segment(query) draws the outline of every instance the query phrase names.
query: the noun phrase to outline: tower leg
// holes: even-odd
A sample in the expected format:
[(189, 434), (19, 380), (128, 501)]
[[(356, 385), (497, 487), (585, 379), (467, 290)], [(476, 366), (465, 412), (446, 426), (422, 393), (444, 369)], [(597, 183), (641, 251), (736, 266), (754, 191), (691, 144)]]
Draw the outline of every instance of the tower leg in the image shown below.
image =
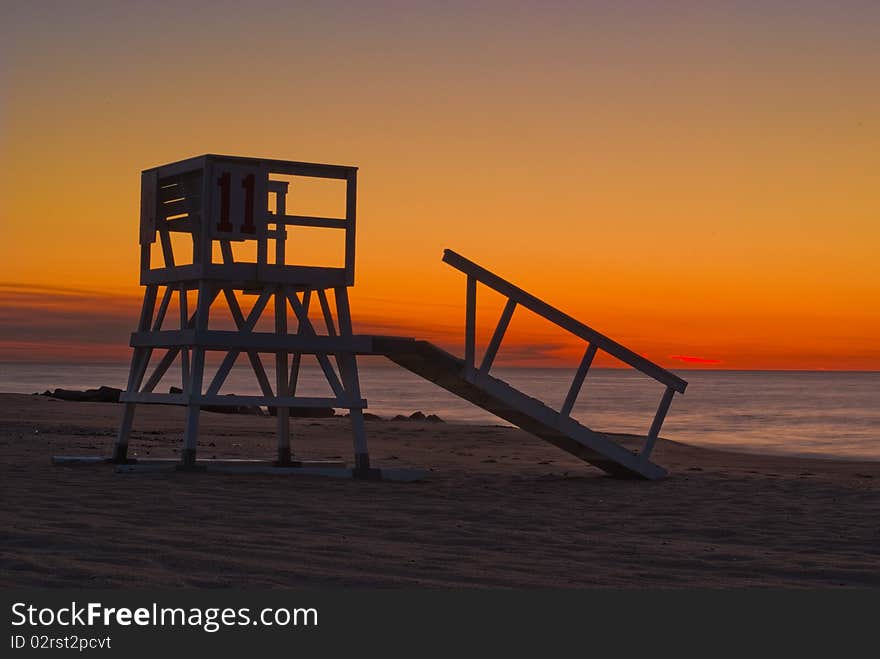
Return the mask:
[(364, 419), (362, 409), (351, 409), (350, 415), (354, 437), (355, 463), (355, 471), (356, 475), (365, 475), (369, 472), (370, 466), (370, 460), (367, 446)]
[(181, 457), (181, 466), (185, 468), (194, 468), (196, 463), (196, 452), (200, 410), (199, 404), (190, 404), (187, 409), (184, 436), (184, 440)]
[[(128, 441), (133, 422), (136, 403), (126, 401), (112, 457), (112, 463), (127, 463)], [(136, 393), (140, 388), (152, 352), (151, 348), (137, 348), (133, 350), (128, 381), (126, 388), (126, 393)], [(149, 329), (152, 323), (158, 289), (158, 285), (151, 285), (146, 288), (138, 326), (138, 331), (145, 331)]]
[[(205, 351), (204, 347), (196, 346), (192, 352), (192, 363), (189, 369), (189, 379), (185, 383), (184, 391), (189, 402), (187, 410), (181, 459), (181, 467), (185, 469), (196, 468), (196, 453), (200, 410), (205, 359)], [(213, 299), (207, 285), (204, 281), (199, 284), (195, 322), (196, 331), (207, 329), (209, 308)]]
[[(127, 462), (128, 441), (133, 422), (136, 403), (125, 402), (123, 414), (111, 462), (122, 464)], [(152, 353), (152, 348), (136, 348), (133, 354), (126, 393), (135, 393), (139, 391), (143, 380), (148, 363)]]
[(190, 377), (186, 391), (190, 401), (187, 410), (184, 432), (184, 437), (181, 458), (181, 467), (186, 468), (194, 468), (196, 464), (196, 454), (200, 412), (200, 403), (193, 400), (201, 395), (202, 383), (202, 377), (204, 369), (204, 348), (198, 347), (193, 350), (193, 360)]
[[(354, 438), (355, 467), (354, 472), (355, 477), (362, 478), (370, 478), (379, 472), (371, 469), (365, 429), (364, 418), (362, 408), (350, 409), (350, 416)], [(346, 394), (349, 398), (360, 401), (361, 397), (357, 367), (356, 356), (352, 353), (346, 353), (337, 357)], [(335, 289), (335, 295), (340, 334), (344, 336), (349, 336), (353, 333), (347, 288), (340, 287)]]
[[(111, 461), (118, 464), (127, 463), (128, 441), (134, 418), (136, 403), (126, 402), (124, 406), (123, 414)], [(139, 390), (152, 350), (141, 348), (135, 348), (133, 353), (128, 382), (126, 389), (126, 393), (135, 393)]]
[[(363, 410), (359, 408), (350, 409), (350, 418), (352, 425), (354, 443), (355, 477), (370, 477), (370, 461), (365, 428)], [(360, 401), (361, 397), (357, 370), (356, 357), (350, 353), (339, 356), (342, 378), (347, 397)]]
[(124, 408), (123, 415), (112, 458), (112, 462), (119, 464), (127, 463), (128, 439), (133, 422), (136, 404), (134, 403), (125, 403)]
[(278, 439), (277, 466), (289, 466), (291, 462), (290, 433), (289, 419), (290, 409), (286, 407), (277, 407)]
[[(277, 451), (277, 466), (290, 466), (291, 459), (290, 438), (289, 407), (276, 405), (278, 446)], [(276, 353), (275, 369), (276, 373), (276, 396), (280, 398), (289, 395), (288, 364), (288, 353), (280, 351)], [(287, 335), (287, 300), (285, 287), (279, 286), (275, 296), (275, 330), (277, 335), (282, 336)]]

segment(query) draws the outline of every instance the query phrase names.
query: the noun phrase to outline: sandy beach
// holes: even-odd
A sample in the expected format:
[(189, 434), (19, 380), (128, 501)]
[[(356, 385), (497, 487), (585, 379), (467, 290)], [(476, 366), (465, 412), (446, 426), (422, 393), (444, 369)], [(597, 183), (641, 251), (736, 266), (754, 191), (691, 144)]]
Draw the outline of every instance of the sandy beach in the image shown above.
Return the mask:
[[(373, 586), (577, 588), (862, 587), (880, 585), (880, 462), (839, 461), (727, 453), (660, 440), (653, 456), (671, 472), (668, 480), (656, 483), (616, 480), (518, 429), (419, 422), (368, 421), (370, 447), (375, 466), (430, 468), (429, 479), (419, 483), (376, 483), (297, 476), (188, 473), (116, 474), (111, 466), (52, 466), (52, 454), (109, 455), (121, 411), (119, 404), (58, 401), (40, 396), (1, 394), (2, 586), (103, 587), (244, 587)], [(200, 457), (273, 457), (275, 419), (203, 413), (200, 437)], [(182, 434), (183, 410), (165, 406), (139, 406), (131, 443), (132, 456), (176, 457)], [(292, 423), (295, 453), (302, 458), (351, 460), (349, 422), (337, 419), (297, 419)]]

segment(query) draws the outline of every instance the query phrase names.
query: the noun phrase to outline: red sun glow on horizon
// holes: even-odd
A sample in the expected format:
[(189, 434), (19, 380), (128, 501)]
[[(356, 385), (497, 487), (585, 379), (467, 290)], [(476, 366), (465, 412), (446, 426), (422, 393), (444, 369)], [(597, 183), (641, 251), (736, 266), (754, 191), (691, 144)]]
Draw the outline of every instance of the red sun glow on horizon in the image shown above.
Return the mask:
[(717, 365), (721, 364), (722, 360), (694, 356), (678, 355), (670, 355), (670, 359), (675, 359), (685, 363), (692, 364)]

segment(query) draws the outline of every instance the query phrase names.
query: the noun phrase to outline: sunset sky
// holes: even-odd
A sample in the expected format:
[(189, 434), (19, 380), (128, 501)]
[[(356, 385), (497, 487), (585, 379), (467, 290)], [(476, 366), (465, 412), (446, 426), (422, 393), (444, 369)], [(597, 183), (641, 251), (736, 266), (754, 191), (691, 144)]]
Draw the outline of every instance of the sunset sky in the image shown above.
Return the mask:
[[(206, 2), (4, 2), (0, 33), (0, 360), (125, 360), (139, 302), (137, 246), (140, 169), (207, 152), (359, 166), (358, 265), (352, 300), (359, 331), (413, 335), (461, 350), (465, 278), (439, 260), (450, 247), (668, 368), (880, 370), (880, 2), (451, 2), (311, 3), (218, 1)], [(575, 341), (518, 311), (501, 362), (536, 365), (570, 364), (584, 348)], [(484, 295), (481, 316), (490, 332), (501, 303)]]

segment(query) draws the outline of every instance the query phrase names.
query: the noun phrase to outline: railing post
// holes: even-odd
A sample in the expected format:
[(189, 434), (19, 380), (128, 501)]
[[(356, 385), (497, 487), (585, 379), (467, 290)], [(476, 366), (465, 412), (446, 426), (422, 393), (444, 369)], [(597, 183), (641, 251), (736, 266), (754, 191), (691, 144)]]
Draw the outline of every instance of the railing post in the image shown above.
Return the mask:
[(597, 351), (597, 345), (590, 343), (585, 352), (568, 393), (560, 411), (560, 415), (564, 417), (569, 417), (571, 412), (579, 394), (586, 376)]
[(526, 308), (554, 324), (597, 346), (597, 347), (667, 386), (673, 386), (678, 393), (684, 393), (687, 382), (653, 362), (557, 309), (473, 262), (449, 250), (445, 250), (443, 261), (467, 275), (469, 289), (477, 284), (470, 279), (476, 280), (507, 298), (516, 301), (518, 305)]
[(467, 281), (466, 300), (465, 339), (465, 376), (469, 379), (473, 376), (475, 359), (475, 337), (476, 315), (476, 279), (468, 274)]
[(667, 387), (659, 405), (640, 456), (641, 460), (648, 460), (652, 451), (675, 392), (672, 387)]
[(516, 300), (508, 299), (492, 337), (485, 353), (479, 370), (484, 375), (488, 374), (510, 322), (513, 314), (517, 305)]
[[(290, 435), (290, 408), (279, 403), (276, 407), (277, 435), (277, 465), (282, 466), (290, 465), (291, 460)], [(275, 311), (275, 331), (277, 335), (286, 337), (288, 333), (287, 312), (287, 288), (281, 284), (276, 290), (274, 295)], [(289, 379), (288, 366), (288, 352), (279, 350), (275, 356), (276, 394), (278, 398), (286, 397)]]

